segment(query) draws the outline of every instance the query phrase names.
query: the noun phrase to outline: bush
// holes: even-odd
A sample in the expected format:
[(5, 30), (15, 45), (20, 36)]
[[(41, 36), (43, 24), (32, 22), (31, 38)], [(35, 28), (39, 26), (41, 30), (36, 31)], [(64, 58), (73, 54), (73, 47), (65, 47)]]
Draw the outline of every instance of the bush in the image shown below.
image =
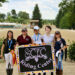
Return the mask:
[(70, 59), (75, 61), (75, 42), (71, 42), (73, 43), (69, 46), (69, 57)]
[(3, 41), (4, 40), (0, 38), (0, 55), (1, 53), (1, 49)]

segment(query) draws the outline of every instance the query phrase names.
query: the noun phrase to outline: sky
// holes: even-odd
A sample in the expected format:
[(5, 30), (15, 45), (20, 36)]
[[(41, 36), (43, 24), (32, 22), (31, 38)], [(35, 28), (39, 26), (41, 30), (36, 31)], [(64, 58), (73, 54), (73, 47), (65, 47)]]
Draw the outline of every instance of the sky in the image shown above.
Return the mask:
[(5, 13), (6, 15), (6, 13), (12, 11), (10, 10), (15, 9), (17, 13), (20, 11), (27, 11), (25, 12), (29, 13), (31, 19), (32, 17), (32, 13), (34, 9), (34, 7), (37, 3), (38, 4), (40, 11), (42, 15), (42, 19), (55, 19), (57, 14), (59, 10), (58, 4), (62, 1), (60, 0), (9, 0), (9, 2), (3, 3), (3, 5), (4, 6), (0, 7), (0, 11), (1, 13)]

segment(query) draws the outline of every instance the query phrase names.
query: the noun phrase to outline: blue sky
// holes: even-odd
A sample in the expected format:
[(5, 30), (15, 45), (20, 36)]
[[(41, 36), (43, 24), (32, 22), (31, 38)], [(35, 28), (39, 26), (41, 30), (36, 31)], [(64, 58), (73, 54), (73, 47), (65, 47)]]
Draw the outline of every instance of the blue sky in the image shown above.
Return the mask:
[(1, 6), (0, 8), (0, 12), (5, 13), (9, 12), (13, 9), (14, 9), (18, 12), (17, 13), (20, 11), (25, 11), (29, 13), (30, 15), (30, 19), (32, 16), (32, 14), (35, 4), (38, 4), (40, 9), (40, 11), (42, 14), (42, 18), (45, 19), (55, 19), (55, 18), (57, 14), (59, 9), (58, 4), (62, 1), (60, 0), (9, 0), (9, 2), (8, 3), (4, 3), (2, 8)]

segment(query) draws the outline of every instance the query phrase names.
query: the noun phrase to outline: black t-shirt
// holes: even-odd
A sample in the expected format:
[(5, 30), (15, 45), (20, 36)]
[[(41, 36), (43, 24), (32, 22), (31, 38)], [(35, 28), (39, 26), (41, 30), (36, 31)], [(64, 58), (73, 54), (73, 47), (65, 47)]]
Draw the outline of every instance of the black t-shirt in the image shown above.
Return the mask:
[(55, 48), (54, 46), (55, 50), (55, 54), (60, 48), (61, 50), (61, 45), (63, 45), (63, 47), (66, 46), (66, 41), (62, 38), (61, 37), (60, 41), (56, 41), (55, 44)]
[[(16, 44), (16, 40), (14, 39), (12, 39), (12, 44), (11, 42), (10, 51), (9, 49), (9, 45), (10, 44), (11, 40), (6, 39), (3, 41), (4, 47), (5, 45), (4, 49), (4, 53), (8, 53), (12, 50), (14, 50), (14, 45)], [(8, 40), (9, 42), (9, 44), (8, 45)]]

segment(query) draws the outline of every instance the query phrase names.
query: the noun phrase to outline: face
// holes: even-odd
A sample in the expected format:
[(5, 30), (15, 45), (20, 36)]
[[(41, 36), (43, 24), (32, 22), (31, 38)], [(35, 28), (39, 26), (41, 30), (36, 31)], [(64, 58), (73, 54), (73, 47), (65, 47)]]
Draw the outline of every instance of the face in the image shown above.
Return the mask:
[(60, 34), (56, 34), (56, 38), (60, 38)]
[(39, 30), (34, 30), (34, 33), (37, 34), (39, 33)]
[(27, 31), (22, 31), (22, 35), (27, 35)]
[(10, 31), (8, 34), (9, 39), (10, 38), (12, 38), (12, 34), (13, 35)]
[(47, 26), (45, 29), (46, 33), (50, 33), (51, 31)]

